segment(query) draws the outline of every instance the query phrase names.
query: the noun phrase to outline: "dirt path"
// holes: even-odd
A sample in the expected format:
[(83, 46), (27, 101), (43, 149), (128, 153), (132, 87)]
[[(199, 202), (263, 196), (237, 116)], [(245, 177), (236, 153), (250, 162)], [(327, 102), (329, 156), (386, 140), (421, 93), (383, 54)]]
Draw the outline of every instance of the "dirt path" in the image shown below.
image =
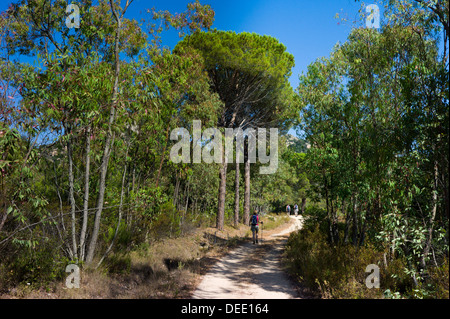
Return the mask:
[(297, 291), (284, 272), (281, 268), (280, 261), (283, 248), (289, 233), (301, 228), (302, 224), (302, 220), (301, 216), (291, 216), (292, 222), (288, 228), (265, 233), (263, 230), (263, 240), (261, 244), (254, 246), (251, 242), (243, 244), (228, 254), (215, 264), (209, 272), (203, 278), (193, 295), (192, 298), (198, 299), (285, 299), (300, 298)]

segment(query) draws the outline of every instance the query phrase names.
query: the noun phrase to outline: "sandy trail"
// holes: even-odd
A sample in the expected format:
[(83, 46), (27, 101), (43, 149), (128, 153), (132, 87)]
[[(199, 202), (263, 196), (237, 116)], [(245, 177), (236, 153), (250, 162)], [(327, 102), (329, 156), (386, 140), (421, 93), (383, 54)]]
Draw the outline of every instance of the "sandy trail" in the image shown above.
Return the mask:
[(263, 230), (263, 243), (254, 246), (251, 242), (243, 244), (225, 256), (218, 262), (213, 267), (203, 278), (193, 295), (192, 298), (197, 299), (287, 299), (300, 298), (297, 291), (281, 268), (280, 261), (283, 248), (289, 234), (290, 233), (302, 227), (302, 217), (289, 216), (293, 219), (291, 225), (285, 229), (272, 234)]

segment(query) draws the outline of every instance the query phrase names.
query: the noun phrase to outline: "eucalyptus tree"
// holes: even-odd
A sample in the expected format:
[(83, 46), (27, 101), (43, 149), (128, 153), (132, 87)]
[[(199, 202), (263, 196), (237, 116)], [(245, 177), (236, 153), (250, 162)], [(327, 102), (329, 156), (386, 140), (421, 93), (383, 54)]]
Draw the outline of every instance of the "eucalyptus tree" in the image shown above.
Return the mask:
[[(67, 1), (21, 1), (13, 5), (7, 13), (13, 22), (11, 26), (15, 35), (8, 38), (9, 50), (20, 54), (36, 56), (39, 65), (36, 69), (24, 64), (23, 71), (23, 107), (30, 109), (42, 119), (42, 128), (52, 130), (63, 137), (67, 147), (69, 190), (69, 201), (71, 206), (72, 224), (72, 246), (70, 250), (70, 258), (84, 260), (89, 195), (91, 140), (95, 135), (103, 140), (102, 158), (100, 160), (101, 171), (97, 196), (97, 210), (87, 260), (92, 261), (98, 235), (98, 228), (103, 205), (108, 163), (113, 137), (112, 128), (115, 124), (117, 104), (119, 65), (117, 58), (120, 51), (133, 56), (145, 42), (145, 37), (138, 27), (135, 21), (125, 20), (120, 16), (125, 10), (118, 12), (116, 3), (104, 1), (99, 1), (98, 5), (93, 5), (91, 1), (85, 1), (78, 4), (82, 21), (79, 28), (70, 29), (65, 23), (67, 16), (66, 10)], [(74, 173), (73, 150), (75, 139), (79, 136), (83, 136), (85, 143), (85, 177), (83, 207), (83, 223), (80, 238), (81, 245), (77, 245), (75, 219)], [(127, 1), (125, 8), (131, 4)]]

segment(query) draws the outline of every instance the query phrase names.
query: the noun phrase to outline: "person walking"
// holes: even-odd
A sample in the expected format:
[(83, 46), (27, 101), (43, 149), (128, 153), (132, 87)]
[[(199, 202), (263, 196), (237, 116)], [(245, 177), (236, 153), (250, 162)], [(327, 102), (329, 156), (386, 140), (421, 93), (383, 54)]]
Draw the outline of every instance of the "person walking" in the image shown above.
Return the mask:
[(290, 205), (288, 204), (286, 207), (286, 211), (288, 215), (290, 215), (291, 209)]
[(258, 244), (258, 237), (259, 227), (259, 223), (264, 224), (262, 223), (264, 222), (259, 220), (259, 215), (257, 210), (254, 210), (253, 214), (250, 219), (250, 224), (252, 233), (253, 243), (254, 244)]
[(294, 211), (296, 218), (298, 214), (298, 206), (296, 203), (294, 206)]

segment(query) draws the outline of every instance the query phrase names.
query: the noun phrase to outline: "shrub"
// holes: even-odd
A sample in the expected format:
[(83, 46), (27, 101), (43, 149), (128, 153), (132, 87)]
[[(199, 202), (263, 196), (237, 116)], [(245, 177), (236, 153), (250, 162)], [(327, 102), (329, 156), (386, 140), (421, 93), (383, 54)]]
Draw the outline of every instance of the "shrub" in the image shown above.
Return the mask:
[(3, 290), (9, 286), (14, 286), (20, 283), (32, 284), (36, 286), (43, 286), (47, 287), (51, 282), (65, 278), (65, 266), (70, 262), (67, 258), (61, 255), (59, 248), (55, 243), (47, 242), (42, 242), (31, 247), (20, 247), (13, 259), (9, 260), (3, 260), (3, 263), (0, 267), (0, 285)]
[[(387, 290), (404, 293), (413, 287), (413, 283), (409, 276), (403, 272), (406, 262), (402, 259), (396, 259), (386, 267), (383, 262), (383, 252), (369, 243), (362, 247), (356, 247), (350, 244), (331, 246), (327, 241), (326, 232), (321, 230), (317, 223), (314, 227), (309, 227), (292, 234), (288, 239), (285, 256), (289, 271), (296, 278), (317, 294), (325, 298), (383, 298), (383, 292)], [(369, 264), (378, 264), (380, 271), (380, 289), (373, 288), (369, 289), (366, 285), (366, 279), (369, 274), (364, 271)]]
[(180, 235), (180, 224), (181, 216), (177, 212), (171, 201), (168, 201), (160, 206), (160, 209), (157, 215), (152, 219), (150, 233), (152, 237), (156, 239), (160, 239), (169, 236), (169, 237), (176, 236)]
[(121, 274), (127, 274), (130, 272), (131, 266), (131, 258), (129, 254), (112, 254), (105, 259), (105, 266), (106, 270), (110, 273)]

